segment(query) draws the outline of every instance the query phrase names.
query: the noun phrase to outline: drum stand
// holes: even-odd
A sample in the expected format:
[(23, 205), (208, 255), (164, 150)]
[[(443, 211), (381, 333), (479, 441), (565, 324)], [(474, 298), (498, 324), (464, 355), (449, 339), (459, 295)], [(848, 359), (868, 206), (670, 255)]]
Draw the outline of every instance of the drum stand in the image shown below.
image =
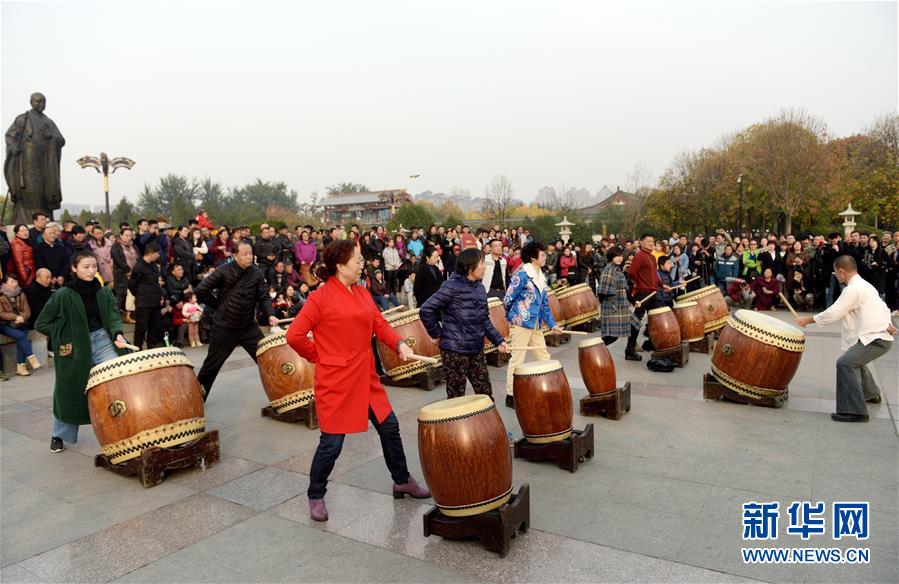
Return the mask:
[(689, 352), (695, 352), (709, 354), (713, 353), (716, 340), (715, 332), (710, 332), (705, 334), (703, 338), (689, 343)]
[(559, 441), (537, 444), (528, 442), (524, 437), (514, 443), (514, 457), (536, 462), (551, 460), (564, 470), (568, 470), (573, 473), (577, 471), (578, 464), (589, 458), (593, 458), (594, 452), (594, 439), (593, 424), (589, 422), (583, 430), (573, 430), (570, 437)]
[(315, 429), (319, 427), (314, 397), (309, 403), (298, 408), (281, 413), (277, 413), (270, 405), (261, 409), (261, 417), (268, 417), (278, 421), (291, 423), (304, 421), (309, 429)]
[(492, 352), (485, 354), (485, 359), (487, 364), (494, 367), (504, 367), (508, 362), (511, 358), (511, 353), (501, 353), (497, 350), (493, 350)]
[(608, 392), (597, 394), (591, 394), (585, 397), (580, 400), (580, 414), (584, 416), (591, 416), (600, 415), (612, 420), (618, 420), (627, 412), (631, 410), (631, 393), (630, 382), (626, 382), (624, 386), (615, 389)]
[(381, 376), (381, 384), (398, 387), (412, 387), (416, 386), (424, 390), (430, 391), (434, 389), (437, 384), (445, 380), (445, 373), (442, 366), (428, 366), (424, 371), (403, 379), (396, 380), (386, 375)]
[(476, 537), (483, 547), (504, 557), (510, 549), (511, 541), (519, 532), (526, 533), (530, 525), (529, 486), (526, 482), (519, 489), (518, 494), (513, 494), (508, 502), (497, 509), (476, 515), (463, 517), (451, 517), (442, 514), (436, 506), (423, 515), (424, 525), (424, 536), (437, 535), (446, 539), (455, 540)]
[(544, 339), (547, 346), (557, 347), (562, 344), (570, 342), (571, 336), (569, 333), (549, 333), (548, 331), (544, 331)]
[(575, 325), (569, 325), (565, 328), (572, 330), (585, 332), (592, 333), (599, 329), (599, 323), (598, 319), (594, 319)]
[(151, 487), (161, 483), (167, 473), (172, 470), (188, 468), (198, 465), (204, 467), (220, 460), (219, 435), (217, 430), (212, 430), (204, 433), (199, 439), (180, 447), (151, 447), (142, 450), (140, 456), (118, 464), (112, 464), (105, 455), (100, 454), (95, 457), (95, 467), (102, 467), (122, 476), (131, 476), (138, 474), (143, 487)]
[(724, 400), (737, 403), (754, 405), (768, 407), (779, 408), (783, 406), (783, 402), (788, 399), (788, 390), (784, 390), (781, 395), (770, 397), (760, 397), (756, 398), (744, 395), (736, 392), (722, 384), (710, 373), (705, 373), (703, 379), (703, 398), (709, 400)]
[(665, 358), (669, 359), (674, 363), (676, 367), (683, 367), (689, 362), (689, 343), (686, 341), (682, 341), (680, 345), (672, 348), (660, 350), (656, 350), (651, 353), (651, 359), (660, 359)]

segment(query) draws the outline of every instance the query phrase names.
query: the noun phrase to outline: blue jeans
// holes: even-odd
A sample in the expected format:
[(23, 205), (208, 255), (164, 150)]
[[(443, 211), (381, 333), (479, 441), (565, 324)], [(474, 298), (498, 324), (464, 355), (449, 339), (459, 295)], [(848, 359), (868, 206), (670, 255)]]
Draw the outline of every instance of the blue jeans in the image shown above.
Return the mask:
[[(379, 435), (386, 463), (395, 484), (402, 484), (408, 481), (410, 475), (408, 469), (401, 439), (397, 417), (393, 411), (379, 424), (373, 411), (369, 408), (369, 420), (374, 426)], [(310, 482), (307, 494), (309, 499), (322, 499), (326, 495), (328, 478), (341, 452), (345, 434), (332, 434), (321, 432), (320, 441), (313, 459), (310, 472)]]
[[(118, 357), (115, 347), (105, 329), (99, 329), (90, 333), (91, 351), (93, 365), (97, 365), (104, 362), (112, 359)], [(60, 438), (64, 441), (72, 444), (77, 443), (79, 425), (60, 421), (54, 418), (52, 437), (56, 438)]]
[(841, 292), (844, 287), (844, 285), (840, 283), (834, 274), (830, 274), (830, 281), (825, 293), (826, 303), (826, 308), (828, 308), (838, 299)]
[(28, 330), (24, 328), (17, 328), (3, 323), (0, 327), (0, 333), (12, 338), (16, 343), (17, 355), (17, 364), (24, 364), (27, 357), (33, 355), (32, 347), (28, 338)]
[(386, 297), (378, 295), (373, 297), (375, 302), (382, 311), (389, 309), (389, 304), (392, 303), (395, 307), (400, 305), (394, 293), (390, 291), (389, 297)]

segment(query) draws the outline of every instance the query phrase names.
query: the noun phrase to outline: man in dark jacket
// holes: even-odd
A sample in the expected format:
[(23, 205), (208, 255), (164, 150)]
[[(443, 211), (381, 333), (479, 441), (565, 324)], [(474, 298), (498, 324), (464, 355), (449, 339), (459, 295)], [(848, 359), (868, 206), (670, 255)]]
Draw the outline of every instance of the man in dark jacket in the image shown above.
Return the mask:
[(41, 242), (37, 245), (34, 252), (36, 268), (45, 268), (49, 270), (55, 287), (59, 287), (63, 285), (66, 277), (70, 271), (71, 253), (70, 248), (57, 239), (59, 235), (55, 226), (47, 225), (43, 231)]
[(128, 282), (128, 288), (135, 298), (135, 308), (134, 317), (135, 323), (134, 344), (139, 347), (143, 346), (145, 335), (147, 342), (147, 349), (160, 345), (162, 332), (161, 308), (163, 299), (163, 293), (160, 284), (160, 274), (157, 262), (159, 258), (159, 251), (156, 242), (151, 242), (145, 246), (143, 256), (139, 258), (132, 272)]
[(484, 255), (478, 250), (473, 248), (461, 252), (456, 263), (456, 272), (420, 308), (420, 317), (430, 336), (439, 340), (442, 362), (446, 373), (447, 391), (448, 398), (460, 397), (465, 394), (466, 378), (470, 381), (476, 394), (484, 394), (492, 398), (492, 388), (483, 351), (485, 337), (503, 353), (509, 352), (506, 341), (490, 320), (486, 292), (482, 283), (485, 271)]
[(256, 257), (256, 262), (265, 276), (273, 266), (276, 260), (278, 250), (277, 250), (274, 242), (271, 238), (271, 233), (268, 225), (263, 224), (260, 230), (260, 235), (253, 247), (253, 252)]
[(440, 259), (438, 251), (434, 248), (427, 248), (423, 253), (425, 260), (421, 262), (417, 272), (414, 288), (414, 294), (417, 306), (422, 306), (440, 287), (443, 281), (443, 278), (437, 266)]
[(221, 266), (202, 280), (196, 289), (198, 301), (214, 310), (214, 325), (210, 335), (208, 352), (198, 376), (205, 401), (221, 368), (238, 344), (255, 360), (259, 341), (264, 337), (255, 320), (257, 307), (267, 316), (270, 326), (277, 326), (278, 320), (274, 315), (264, 274), (253, 262), (253, 247), (242, 241), (235, 245), (233, 257), (235, 261)]
[[(31, 311), (31, 315), (28, 322), (28, 329), (33, 331), (35, 322), (46, 304), (49, 300), (52, 293), (51, 282), (52, 284), (52, 277), (50, 271), (45, 268), (39, 268), (35, 274), (35, 278), (29, 285), (25, 287), (24, 292)], [(52, 346), (48, 341), (48, 348)]]

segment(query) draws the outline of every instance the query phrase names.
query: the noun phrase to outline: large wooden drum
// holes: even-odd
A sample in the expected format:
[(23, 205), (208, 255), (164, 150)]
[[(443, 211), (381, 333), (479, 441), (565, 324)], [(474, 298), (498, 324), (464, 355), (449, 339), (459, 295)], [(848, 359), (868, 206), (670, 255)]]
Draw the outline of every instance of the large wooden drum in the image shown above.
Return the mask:
[(593, 395), (607, 393), (616, 389), (616, 375), (614, 363), (607, 347), (600, 337), (583, 340), (578, 344), (578, 361), (581, 374), (588, 392)]
[(674, 348), (681, 344), (681, 334), (678, 322), (672, 310), (668, 306), (654, 309), (648, 311), (648, 325), (649, 335), (654, 347), (658, 350), (662, 350)]
[(674, 304), (674, 313), (680, 329), (682, 339), (691, 342), (700, 341), (704, 337), (705, 331), (705, 321), (702, 309), (696, 301), (683, 301)]
[[(387, 315), (385, 319), (397, 333), (413, 349), (416, 354), (435, 358), (439, 361), (441, 357), (438, 343), (429, 336), (420, 318), (418, 309)], [(395, 351), (395, 347), (389, 348), (379, 340), (376, 344), (385, 374), (395, 380), (399, 380), (407, 378), (422, 372), (433, 365), (419, 361), (403, 362)]]
[[(554, 320), (559, 327), (564, 327), (566, 323), (564, 317), (562, 306), (556, 294), (551, 288), (547, 287), (546, 289), (549, 308)], [(542, 329), (545, 335), (554, 333), (549, 333), (549, 328), (544, 322)]]
[(693, 301), (697, 302), (702, 310), (705, 322), (704, 329), (706, 333), (716, 331), (723, 327), (727, 321), (729, 314), (729, 309), (719, 288), (715, 285), (711, 285), (680, 296), (679, 302)]
[[(506, 317), (506, 313), (504, 304), (502, 300), (494, 297), (488, 299), (489, 318), (493, 325), (497, 329), (507, 342), (510, 340), (510, 329), (508, 321)], [(487, 354), (497, 351), (497, 347), (485, 337), (484, 344), (484, 353)]]
[(297, 354), (286, 342), (286, 332), (280, 332), (269, 336), (260, 341), (256, 353), (259, 372), (265, 392), (275, 413), (281, 414), (306, 405), (314, 398), (314, 365)]
[(600, 316), (599, 304), (595, 292), (586, 284), (580, 284), (573, 286), (561, 288), (555, 293), (561, 306), (564, 321), (567, 326), (573, 326), (594, 320)]
[(171, 447), (196, 440), (205, 433), (204, 407), (199, 384), (190, 361), (180, 348), (166, 347), (143, 351), (115, 358), (94, 367), (90, 370), (86, 391), (92, 426), (101, 446), (101, 452), (115, 465), (140, 456), (142, 450), (151, 447)]
[(510, 499), (512, 488), (512, 462), (509, 441), (503, 422), (492, 400), (484, 395), (469, 395), (430, 404), (420, 409), (418, 431), (419, 454), (424, 478), (441, 513), (450, 516), (467, 516), (480, 514), (502, 506)]
[(711, 372), (719, 382), (735, 392), (754, 398), (770, 397), (780, 395), (786, 390), (797, 369), (804, 349), (805, 335), (801, 329), (769, 315), (748, 310), (737, 310), (728, 320), (722, 330), (711, 359)]
[(513, 374), (513, 390), (515, 402), (515, 411), (524, 436), (527, 441), (535, 444), (548, 443), (563, 440), (570, 436), (573, 428), (572, 398), (568, 381), (560, 362), (555, 359), (528, 363), (517, 366)]

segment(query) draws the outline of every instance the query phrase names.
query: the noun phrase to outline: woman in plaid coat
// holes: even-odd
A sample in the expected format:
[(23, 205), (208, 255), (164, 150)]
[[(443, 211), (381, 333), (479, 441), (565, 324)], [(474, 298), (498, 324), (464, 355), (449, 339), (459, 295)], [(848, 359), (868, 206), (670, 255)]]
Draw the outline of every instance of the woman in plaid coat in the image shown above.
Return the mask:
[[(621, 268), (624, 258), (623, 251), (617, 246), (610, 249), (607, 255), (608, 263), (600, 275), (597, 290), (597, 295), (602, 305), (600, 321), (603, 342), (607, 345), (614, 343), (619, 337), (636, 336), (639, 332), (640, 322), (634, 314), (627, 296), (628, 285), (627, 278)], [(625, 359), (639, 361), (643, 358), (634, 351), (628, 349), (625, 353)]]

